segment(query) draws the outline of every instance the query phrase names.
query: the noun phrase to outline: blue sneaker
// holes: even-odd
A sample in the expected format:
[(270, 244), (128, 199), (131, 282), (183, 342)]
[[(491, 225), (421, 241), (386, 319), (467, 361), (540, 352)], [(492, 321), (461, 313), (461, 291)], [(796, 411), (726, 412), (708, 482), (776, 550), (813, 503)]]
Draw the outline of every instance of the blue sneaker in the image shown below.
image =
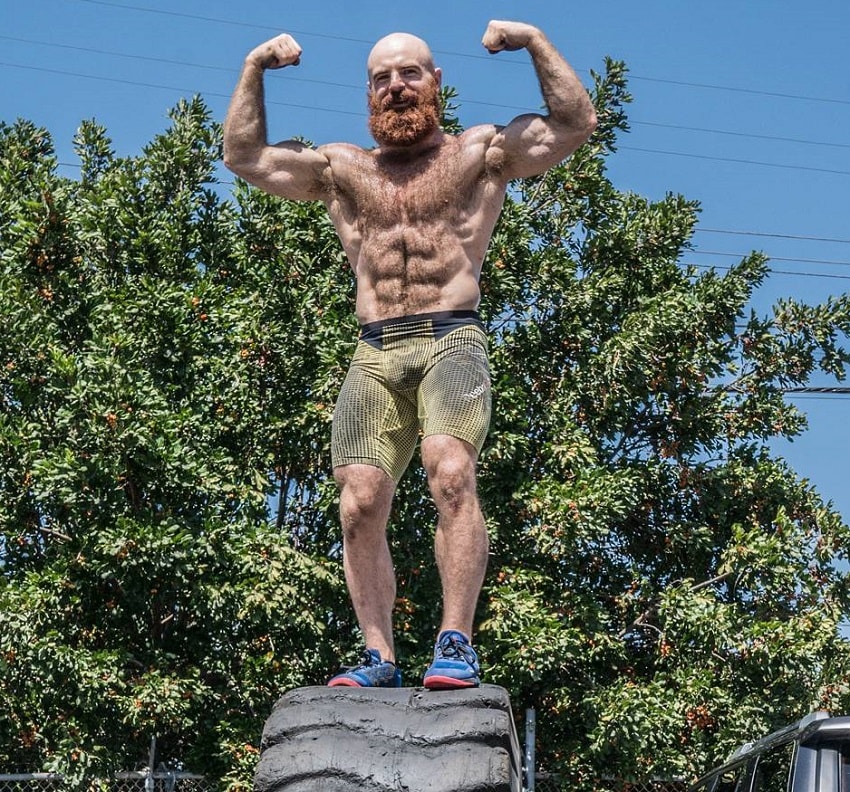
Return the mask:
[(468, 638), (460, 631), (446, 630), (439, 635), (435, 648), (434, 659), (424, 676), (423, 685), (429, 689), (451, 689), (476, 687), (480, 685), (480, 670), (477, 655)]
[(332, 677), (326, 685), (331, 686), (370, 687), (394, 687), (398, 688), (402, 686), (402, 676), (400, 671), (394, 663), (382, 660), (380, 653), (374, 649), (366, 649), (362, 655), (360, 665), (351, 667), (344, 667), (343, 672)]

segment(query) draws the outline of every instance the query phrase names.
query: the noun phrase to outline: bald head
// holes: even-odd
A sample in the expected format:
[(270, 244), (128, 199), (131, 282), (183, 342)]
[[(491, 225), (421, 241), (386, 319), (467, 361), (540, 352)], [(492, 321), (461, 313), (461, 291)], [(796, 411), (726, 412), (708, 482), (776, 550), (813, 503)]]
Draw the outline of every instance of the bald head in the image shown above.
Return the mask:
[(367, 60), (367, 69), (370, 85), (372, 84), (374, 75), (379, 72), (412, 64), (417, 65), (425, 71), (435, 75), (439, 72), (435, 68), (432, 54), (429, 45), (422, 39), (409, 33), (397, 32), (381, 38), (373, 47)]

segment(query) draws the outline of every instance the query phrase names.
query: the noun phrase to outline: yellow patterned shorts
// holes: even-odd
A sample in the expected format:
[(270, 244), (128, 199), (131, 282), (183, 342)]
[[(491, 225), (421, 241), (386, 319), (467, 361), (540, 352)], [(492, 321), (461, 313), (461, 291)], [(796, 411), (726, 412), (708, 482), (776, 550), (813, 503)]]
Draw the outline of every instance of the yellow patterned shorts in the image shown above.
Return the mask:
[(354, 356), (334, 409), (332, 436), (332, 462), (334, 467), (352, 464), (367, 464), (380, 467), (397, 482), (402, 476), (412, 457), (418, 437), (447, 434), (468, 442), (480, 453), (487, 434), (491, 411), (491, 397), (487, 337), (475, 311), (454, 311), (403, 317), (363, 325)]

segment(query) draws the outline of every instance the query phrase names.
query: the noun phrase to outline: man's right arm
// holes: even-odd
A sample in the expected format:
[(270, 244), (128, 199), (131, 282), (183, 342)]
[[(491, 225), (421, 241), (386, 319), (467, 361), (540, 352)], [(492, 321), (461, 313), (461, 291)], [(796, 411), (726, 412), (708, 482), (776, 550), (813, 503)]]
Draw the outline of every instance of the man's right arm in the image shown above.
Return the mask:
[(231, 101), (224, 126), (224, 161), (226, 166), (240, 177), (269, 193), (296, 200), (323, 200), (328, 197), (331, 184), (330, 163), (324, 154), (298, 141), (286, 141), (272, 145), (268, 143), (264, 91), (264, 73), (266, 69), (275, 69), (298, 64), (302, 49), (289, 34), (283, 34), (255, 48), (247, 57)]

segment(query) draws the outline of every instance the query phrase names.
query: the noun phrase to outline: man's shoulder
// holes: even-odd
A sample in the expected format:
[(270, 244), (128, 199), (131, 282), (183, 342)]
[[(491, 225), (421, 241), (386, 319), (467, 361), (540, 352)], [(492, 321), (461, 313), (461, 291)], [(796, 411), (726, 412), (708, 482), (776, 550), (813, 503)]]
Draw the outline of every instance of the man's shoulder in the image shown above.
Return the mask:
[(345, 193), (368, 172), (370, 172), (373, 155), (371, 151), (350, 143), (330, 143), (319, 146), (317, 151), (321, 153), (329, 165), (326, 174), (331, 191), (336, 194)]
[(372, 151), (351, 143), (339, 142), (320, 145), (316, 150), (322, 153), (332, 164), (334, 161), (347, 162), (368, 159), (372, 159)]
[(504, 159), (504, 152), (499, 144), (504, 127), (496, 124), (483, 124), (468, 128), (459, 137), (461, 147), (477, 162), (480, 162), (485, 174), (499, 182), (503, 179)]
[(483, 124), (470, 127), (458, 135), (457, 138), (461, 145), (478, 145), (482, 144), (487, 145), (493, 140), (503, 127), (495, 124)]

